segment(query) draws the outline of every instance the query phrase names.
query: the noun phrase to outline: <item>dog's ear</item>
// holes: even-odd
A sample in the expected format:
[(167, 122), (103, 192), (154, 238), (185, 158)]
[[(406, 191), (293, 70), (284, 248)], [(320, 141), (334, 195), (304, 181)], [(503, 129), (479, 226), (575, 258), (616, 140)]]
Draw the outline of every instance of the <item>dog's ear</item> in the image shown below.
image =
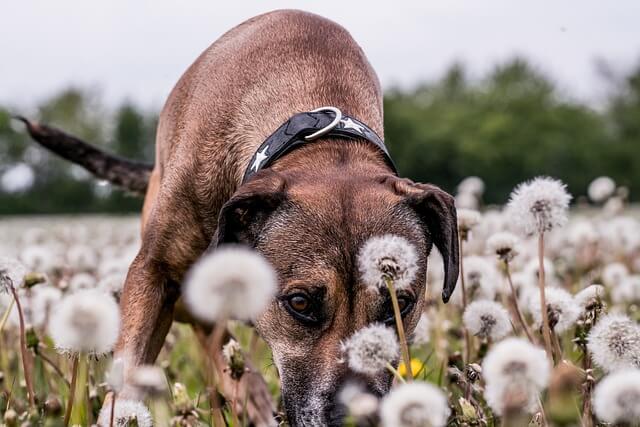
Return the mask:
[(219, 214), (217, 231), (212, 242), (211, 247), (227, 243), (236, 243), (254, 246), (268, 218), (286, 199), (286, 181), (279, 173), (269, 170), (264, 170), (254, 176), (251, 181), (241, 186), (238, 190), (224, 205)]
[(444, 266), (444, 280), (442, 298), (444, 302), (448, 301), (455, 288), (459, 272), (459, 247), (456, 209), (453, 197), (435, 185), (415, 183), (413, 181), (392, 176), (384, 179), (392, 185), (395, 192), (404, 198), (403, 202), (415, 211), (421, 220), (427, 235), (437, 247), (443, 258)]

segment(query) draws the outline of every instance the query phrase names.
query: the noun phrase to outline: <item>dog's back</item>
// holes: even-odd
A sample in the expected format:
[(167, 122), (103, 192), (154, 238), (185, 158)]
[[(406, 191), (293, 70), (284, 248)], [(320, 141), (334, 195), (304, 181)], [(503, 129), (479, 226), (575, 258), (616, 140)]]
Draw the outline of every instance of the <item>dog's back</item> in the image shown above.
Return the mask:
[[(198, 154), (198, 169), (213, 186), (238, 184), (252, 153), (276, 128), (294, 114), (327, 105), (335, 105), (348, 114), (358, 117), (382, 135), (382, 100), (378, 80), (361, 49), (344, 28), (320, 16), (300, 11), (285, 10), (264, 14), (243, 23), (226, 33), (200, 56), (182, 77), (172, 92), (161, 115), (157, 143), (157, 164), (162, 168), (173, 162), (172, 155), (183, 150), (191, 156)], [(223, 170), (210, 171), (209, 165), (225, 165)]]

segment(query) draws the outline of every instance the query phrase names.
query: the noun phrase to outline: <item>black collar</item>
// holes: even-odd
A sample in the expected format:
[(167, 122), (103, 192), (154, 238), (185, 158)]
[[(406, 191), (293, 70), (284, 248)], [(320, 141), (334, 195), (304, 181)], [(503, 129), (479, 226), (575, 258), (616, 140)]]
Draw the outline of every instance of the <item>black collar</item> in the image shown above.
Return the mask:
[(367, 125), (352, 117), (343, 114), (336, 107), (325, 107), (309, 112), (299, 113), (293, 116), (264, 141), (252, 157), (243, 177), (243, 184), (259, 171), (271, 165), (274, 161), (296, 148), (323, 136), (339, 137), (348, 140), (367, 140), (376, 146), (382, 153), (386, 162), (397, 175), (397, 170), (382, 139), (371, 129)]

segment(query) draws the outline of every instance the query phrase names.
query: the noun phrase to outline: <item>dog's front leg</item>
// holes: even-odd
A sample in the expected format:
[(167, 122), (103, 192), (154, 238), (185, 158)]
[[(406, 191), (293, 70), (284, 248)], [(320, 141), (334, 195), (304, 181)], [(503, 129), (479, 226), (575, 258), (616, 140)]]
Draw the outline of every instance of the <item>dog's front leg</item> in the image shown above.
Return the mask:
[[(120, 359), (124, 366), (124, 386), (117, 396), (117, 400), (139, 400), (136, 390), (131, 385), (131, 377), (136, 368), (144, 364), (150, 364), (154, 362), (162, 347), (173, 320), (174, 305), (179, 292), (177, 285), (173, 284), (163, 273), (158, 264), (149, 260), (144, 251), (144, 246), (131, 265), (126, 279), (120, 303), (121, 313), (121, 329), (113, 360)], [(112, 395), (108, 395), (104, 403), (100, 421), (101, 426), (105, 416), (104, 412), (110, 412)]]

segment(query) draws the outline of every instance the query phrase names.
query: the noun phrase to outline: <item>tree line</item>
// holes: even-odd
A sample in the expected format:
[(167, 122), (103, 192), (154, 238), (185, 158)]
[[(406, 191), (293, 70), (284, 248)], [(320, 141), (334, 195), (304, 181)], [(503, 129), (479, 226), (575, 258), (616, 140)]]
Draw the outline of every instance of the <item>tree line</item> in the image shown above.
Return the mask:
[[(486, 182), (485, 203), (504, 203), (515, 184), (538, 175), (549, 175), (562, 179), (575, 196), (584, 195), (590, 180), (604, 174), (630, 189), (631, 200), (640, 200), (640, 66), (627, 75), (608, 81), (609, 90), (604, 102), (596, 106), (573, 98), (560, 90), (550, 78), (522, 59), (514, 59), (496, 67), (481, 79), (470, 79), (462, 65), (455, 64), (438, 80), (423, 83), (411, 89), (389, 89), (385, 95), (385, 139), (401, 174), (417, 181), (435, 183), (455, 194), (456, 185), (464, 178), (474, 174)], [(0, 214), (73, 213), (97, 212), (114, 213), (135, 212), (141, 207), (141, 199), (94, 180), (82, 170), (47, 152), (29, 140), (22, 126), (10, 117), (18, 112), (10, 106), (0, 106)], [(127, 101), (112, 110), (106, 108), (95, 91), (69, 88), (39, 104), (34, 116), (37, 120), (63, 129), (103, 148), (130, 158), (153, 161), (158, 112), (144, 110)]]

